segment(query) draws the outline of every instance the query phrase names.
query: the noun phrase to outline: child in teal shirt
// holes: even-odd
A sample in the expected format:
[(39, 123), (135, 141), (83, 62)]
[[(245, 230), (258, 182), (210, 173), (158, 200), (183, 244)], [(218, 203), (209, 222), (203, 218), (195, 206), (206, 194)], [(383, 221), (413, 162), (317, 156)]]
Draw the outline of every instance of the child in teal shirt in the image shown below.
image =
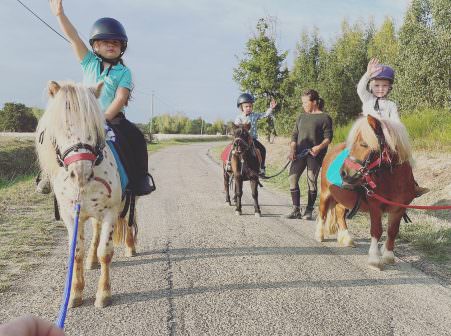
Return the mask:
[(122, 57), (127, 47), (128, 39), (124, 27), (116, 20), (112, 18), (101, 18), (94, 23), (89, 42), (93, 51), (88, 49), (63, 11), (62, 0), (49, 0), (52, 12), (58, 19), (59, 24), (65, 35), (71, 43), (77, 58), (81, 63), (83, 74), (83, 81), (85, 85), (93, 85), (100, 81), (104, 81), (104, 87), (99, 98), (99, 102), (108, 124), (114, 131), (116, 136), (116, 141), (115, 145), (120, 144), (119, 153), (128, 173), (130, 182), (129, 188), (138, 196), (149, 194), (154, 188), (148, 173), (148, 159), (146, 142), (143, 134), (135, 125), (126, 119), (124, 109), (128, 102), (132, 88), (132, 76), (129, 68), (124, 65)]

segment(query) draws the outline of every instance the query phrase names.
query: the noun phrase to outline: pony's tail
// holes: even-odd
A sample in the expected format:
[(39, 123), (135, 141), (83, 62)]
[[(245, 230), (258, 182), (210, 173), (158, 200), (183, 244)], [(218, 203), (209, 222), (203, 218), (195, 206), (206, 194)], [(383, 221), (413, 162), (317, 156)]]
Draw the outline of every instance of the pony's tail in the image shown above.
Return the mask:
[(133, 244), (133, 245), (137, 242), (138, 226), (137, 227), (136, 212), (133, 219), (133, 225), (130, 227), (126, 218), (119, 217), (114, 228), (113, 240), (116, 247), (125, 243), (127, 246)]
[(337, 234), (338, 230), (338, 225), (336, 213), (336, 203), (332, 201), (328, 203), (328, 208), (326, 214), (325, 225), (327, 229), (329, 235)]
[(121, 245), (124, 243), (126, 235), (127, 226), (127, 222), (125, 218), (118, 217), (118, 219), (114, 228), (114, 233), (113, 237), (114, 245), (116, 246)]

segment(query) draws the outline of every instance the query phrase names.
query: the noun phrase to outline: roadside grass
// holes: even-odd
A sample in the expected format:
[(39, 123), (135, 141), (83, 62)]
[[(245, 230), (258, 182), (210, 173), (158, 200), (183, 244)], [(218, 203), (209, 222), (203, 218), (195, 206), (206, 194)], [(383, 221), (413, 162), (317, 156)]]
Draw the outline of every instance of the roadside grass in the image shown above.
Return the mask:
[[(440, 110), (426, 109), (416, 111), (410, 114), (402, 115), (401, 120), (406, 127), (410, 137), (412, 148), (417, 151), (424, 150), (451, 152), (451, 112), (446, 110)], [(351, 127), (352, 123), (349, 124), (335, 127), (333, 142), (335, 144), (340, 143), (345, 141)]]
[(38, 258), (48, 255), (55, 241), (65, 230), (63, 225), (53, 221), (53, 204), (51, 196), (34, 193), (34, 175), (22, 176), (0, 186), (0, 292), (7, 290), (14, 279), (21, 273), (36, 265)]
[(0, 185), (15, 179), (17, 177), (37, 172), (37, 159), (34, 147), (34, 140), (31, 138), (16, 138), (0, 136)]
[(153, 142), (147, 145), (147, 148), (150, 153), (157, 151), (170, 146), (179, 145), (183, 145), (200, 142), (212, 142), (219, 141), (217, 142), (224, 141), (224, 137), (218, 137), (202, 138), (200, 137), (198, 138), (175, 139)]

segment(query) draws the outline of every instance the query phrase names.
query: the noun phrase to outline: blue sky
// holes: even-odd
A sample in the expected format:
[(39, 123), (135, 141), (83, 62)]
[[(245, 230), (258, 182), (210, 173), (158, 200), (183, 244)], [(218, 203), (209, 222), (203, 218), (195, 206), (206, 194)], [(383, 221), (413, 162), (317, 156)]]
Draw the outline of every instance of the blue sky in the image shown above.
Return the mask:
[[(399, 28), (410, 0), (319, 0), (315, 1), (293, 0), (194, 0), (190, 1), (172, 0), (129, 0), (125, 1), (109, 0), (68, 0), (63, 3), (66, 13), (87, 44), (92, 23), (98, 18), (107, 16), (116, 18), (125, 26), (129, 39), (129, 47), (124, 58), (125, 62), (132, 70), (135, 86), (134, 99), (126, 112), (129, 119), (135, 122), (147, 122), (151, 114), (151, 91), (155, 92), (155, 114), (182, 112), (190, 118), (202, 117), (210, 122), (220, 119), (232, 120), (237, 113), (235, 103), (240, 90), (232, 78), (233, 69), (238, 63), (236, 56), (241, 57), (245, 49), (245, 43), (252, 34), (258, 19), (269, 15), (277, 17), (277, 42), (279, 50), (289, 50), (287, 64), (290, 69), (293, 60), (295, 47), (303, 30), (318, 27), (321, 35), (326, 41), (332, 41), (339, 31), (341, 22), (345, 18), (352, 23), (372, 17), (378, 26), (387, 16), (392, 17)], [(29, 13), (15, 0), (2, 0), (0, 6), (0, 22), (3, 38), (0, 67), (3, 79), (0, 83), (0, 106), (11, 101), (44, 108), (46, 104), (45, 87), (48, 80), (70, 80), (81, 81), (81, 71), (68, 44)], [(59, 31), (56, 18), (51, 15), (47, 0), (20, 0)]]

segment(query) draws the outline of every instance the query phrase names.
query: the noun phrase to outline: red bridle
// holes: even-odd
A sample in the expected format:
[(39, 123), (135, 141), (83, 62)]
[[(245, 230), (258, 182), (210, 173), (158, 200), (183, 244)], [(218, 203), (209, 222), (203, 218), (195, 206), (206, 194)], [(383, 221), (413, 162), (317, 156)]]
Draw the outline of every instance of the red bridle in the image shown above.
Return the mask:
[(368, 186), (372, 189), (376, 189), (376, 185), (371, 176), (377, 168), (380, 168), (383, 163), (387, 163), (391, 167), (392, 161), (389, 151), (385, 144), (379, 156), (375, 160), (371, 160), (372, 155), (370, 154), (367, 159), (363, 162), (352, 157), (346, 158), (344, 162), (344, 166), (348, 167), (356, 171), (356, 175), (360, 175)]

